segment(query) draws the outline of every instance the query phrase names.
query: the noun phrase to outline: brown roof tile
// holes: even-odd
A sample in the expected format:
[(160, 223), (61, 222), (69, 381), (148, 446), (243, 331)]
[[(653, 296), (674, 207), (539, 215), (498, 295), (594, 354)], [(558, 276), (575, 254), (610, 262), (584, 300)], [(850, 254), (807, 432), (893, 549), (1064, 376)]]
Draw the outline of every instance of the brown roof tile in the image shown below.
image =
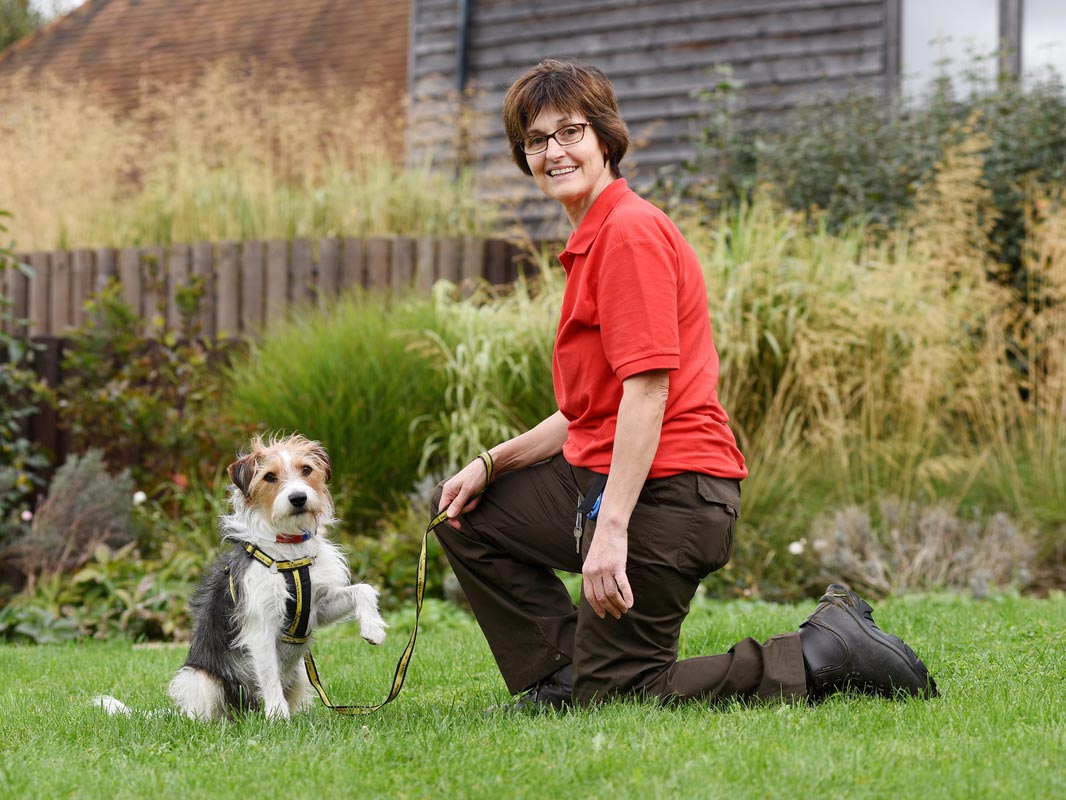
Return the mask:
[(125, 103), (132, 102), (143, 78), (179, 83), (193, 79), (211, 65), (230, 60), (257, 61), (270, 66), (287, 67), (315, 82), (327, 74), (351, 87), (373, 86), (401, 98), (406, 89), (409, 3), (390, 0), (136, 0), (92, 0), (0, 53), (0, 78), (18, 72), (34, 77), (48, 73), (67, 80), (84, 80)]

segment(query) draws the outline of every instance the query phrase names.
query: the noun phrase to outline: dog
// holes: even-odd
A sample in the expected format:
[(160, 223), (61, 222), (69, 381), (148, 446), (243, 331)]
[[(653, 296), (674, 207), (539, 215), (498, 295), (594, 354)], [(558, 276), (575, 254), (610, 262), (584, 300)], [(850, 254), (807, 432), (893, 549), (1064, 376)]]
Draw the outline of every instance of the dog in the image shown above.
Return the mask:
[[(238, 713), (262, 709), (269, 719), (286, 719), (306, 706), (312, 697), (312, 688), (304, 668), (304, 657), (310, 650), (313, 629), (337, 622), (358, 619), (361, 636), (374, 646), (383, 642), (387, 625), (378, 610), (378, 592), (366, 583), (351, 584), (346, 558), (328, 537), (329, 528), (337, 522), (328, 485), (331, 463), (322, 444), (297, 435), (252, 439), (249, 450), (228, 467), (230, 512), (220, 518), (220, 536), (230, 547), (219, 554), (195, 590), (190, 605), (194, 626), (188, 657), (170, 683), (168, 692), (183, 715), (200, 720), (226, 719)], [(96, 702), (111, 713), (129, 713), (120, 702), (107, 696)]]

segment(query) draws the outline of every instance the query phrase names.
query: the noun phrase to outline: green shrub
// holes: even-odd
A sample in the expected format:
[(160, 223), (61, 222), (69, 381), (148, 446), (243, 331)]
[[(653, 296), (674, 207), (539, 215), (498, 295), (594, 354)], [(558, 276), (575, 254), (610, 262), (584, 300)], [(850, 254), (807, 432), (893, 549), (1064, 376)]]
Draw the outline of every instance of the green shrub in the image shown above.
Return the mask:
[(193, 476), (214, 477), (220, 461), (231, 457), (252, 429), (222, 414), (222, 367), (239, 345), (230, 341), (212, 342), (197, 337), (192, 322), (198, 302), (196, 287), (186, 289), (183, 303), (185, 323), (178, 331), (162, 328), (162, 314), (157, 315), (151, 337), (142, 332), (143, 321), (123, 302), (120, 285), (113, 281), (86, 305), (86, 323), (70, 335), (63, 362), (64, 379), (57, 392), (59, 411), (76, 452), (98, 447), (110, 465), (129, 468), (137, 486), (155, 494), (175, 484), (186, 486)]
[[(47, 455), (23, 434), (26, 420), (47, 400), (47, 390), (30, 367), (36, 347), (21, 335), (24, 322), (13, 315), (11, 302), (5, 294), (0, 297), (0, 551), (24, 534), (28, 526), (24, 516), (30, 513), (35, 493), (44, 485), (40, 475), (48, 465)], [(0, 239), (0, 283), (6, 283), (7, 272), (13, 269), (30, 275), (32, 269), (14, 258), (14, 244)], [(5, 219), (11, 215), (0, 209), (0, 238), (6, 234)]]
[(304, 309), (294, 311), (286, 322), (274, 325), (251, 344), (247, 358), (236, 361), (228, 373), (227, 414), (259, 430), (297, 432), (324, 443), (332, 461), (334, 494), (341, 518), (356, 530), (373, 525), (386, 508), (396, 507), (417, 480), (422, 448), (412, 430), (412, 420), (437, 410), (445, 393), (444, 371), (423, 344), (421, 332), (440, 328), (438, 309), (427, 299), (396, 298), (356, 291), (331, 303), (324, 311)]
[(452, 472), (464, 465), (479, 452), (533, 427), (556, 410), (551, 366), (553, 346), (563, 288), (561, 273), (542, 256), (537, 280), (520, 279), (504, 293), (483, 285), (473, 296), (461, 297), (452, 285), (442, 282), (436, 286), (433, 300), (438, 312), (439, 329), (423, 331), (422, 339), (433, 360), (445, 369), (446, 388), (433, 412), (416, 420), (414, 426), (424, 444), (419, 473)]
[(777, 130), (755, 132), (739, 108), (744, 89), (734, 82), (719, 82), (717, 90), (702, 93), (717, 111), (698, 144), (696, 156), (680, 170), (660, 176), (659, 199), (674, 207), (694, 200), (711, 208), (746, 197), (759, 185), (770, 184), (790, 208), (815, 213), (836, 231), (860, 219), (887, 230), (902, 224), (947, 150), (975, 133), (988, 138), (981, 179), (991, 191), (997, 218), (991, 237), (994, 258), (1018, 270), (1022, 261), (1026, 184), (1059, 185), (1066, 179), (1066, 91), (1060, 78), (1053, 74), (1023, 87), (1017, 80), (1004, 80), (982, 87), (966, 98), (958, 97), (949, 79), (940, 80), (928, 97), (887, 100), (882, 96), (854, 91), (841, 98), (826, 96), (791, 113)]
[(89, 450), (82, 457), (72, 453), (56, 472), (50, 483), (47, 496), (39, 505), (26, 534), (12, 544), (6, 558), (30, 579), (43, 574), (66, 573), (84, 564), (99, 544), (115, 546), (126, 544), (133, 539), (131, 516), (133, 488), (128, 472), (110, 476), (99, 450)]

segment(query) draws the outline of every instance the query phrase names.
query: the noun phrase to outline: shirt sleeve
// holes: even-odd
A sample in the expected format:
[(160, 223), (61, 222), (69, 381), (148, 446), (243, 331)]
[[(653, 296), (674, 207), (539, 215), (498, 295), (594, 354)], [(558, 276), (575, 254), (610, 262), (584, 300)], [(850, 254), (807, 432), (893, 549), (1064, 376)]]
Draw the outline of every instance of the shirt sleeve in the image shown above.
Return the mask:
[(638, 238), (623, 238), (608, 250), (601, 266), (597, 290), (597, 308), (604, 350), (607, 360), (620, 381), (645, 371), (659, 369), (676, 370), (680, 363), (677, 299), (678, 295), (678, 258), (666, 240), (654, 236), (645, 236)]

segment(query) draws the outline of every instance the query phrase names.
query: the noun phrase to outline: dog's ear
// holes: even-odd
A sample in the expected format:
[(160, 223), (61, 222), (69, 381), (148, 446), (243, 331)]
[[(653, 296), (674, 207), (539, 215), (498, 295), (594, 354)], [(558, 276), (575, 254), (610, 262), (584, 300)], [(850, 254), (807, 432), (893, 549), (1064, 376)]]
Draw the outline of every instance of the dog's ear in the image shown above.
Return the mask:
[(312, 446), (312, 453), (316, 460), (320, 461), (325, 475), (325, 480), (328, 482), (331, 478), (331, 463), (328, 455), (324, 447), (316, 443)]
[(248, 497), (250, 484), (255, 472), (255, 458), (251, 455), (243, 457), (229, 465), (227, 469), (228, 474), (233, 484), (237, 486), (245, 497)]

